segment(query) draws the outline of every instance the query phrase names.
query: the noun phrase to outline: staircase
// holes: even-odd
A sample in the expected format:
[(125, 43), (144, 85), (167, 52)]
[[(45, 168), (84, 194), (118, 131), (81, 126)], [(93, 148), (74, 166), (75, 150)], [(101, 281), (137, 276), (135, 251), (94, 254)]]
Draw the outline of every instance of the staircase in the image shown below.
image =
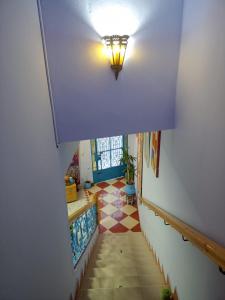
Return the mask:
[(129, 233), (107, 234), (101, 234), (98, 240), (85, 274), (81, 285), (78, 297), (79, 300), (127, 300), (160, 300), (160, 292), (163, 287), (168, 287), (165, 282), (164, 277), (159, 268), (142, 234), (130, 232)]

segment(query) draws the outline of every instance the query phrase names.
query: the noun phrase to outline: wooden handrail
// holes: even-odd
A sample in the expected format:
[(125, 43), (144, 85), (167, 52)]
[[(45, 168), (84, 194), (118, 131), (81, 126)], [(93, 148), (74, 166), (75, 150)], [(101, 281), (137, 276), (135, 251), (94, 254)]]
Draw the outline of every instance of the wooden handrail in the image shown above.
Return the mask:
[(149, 208), (149, 209), (153, 211), (167, 223), (177, 231), (185, 238), (198, 248), (213, 261), (218, 265), (221, 271), (225, 270), (225, 248), (198, 231), (189, 225), (188, 225), (174, 216), (162, 209), (150, 201), (142, 197), (142, 204)]
[(90, 196), (89, 200), (86, 205), (82, 207), (69, 216), (69, 224), (71, 224), (73, 222), (81, 215), (95, 204), (97, 203), (97, 197), (95, 193), (94, 195)]

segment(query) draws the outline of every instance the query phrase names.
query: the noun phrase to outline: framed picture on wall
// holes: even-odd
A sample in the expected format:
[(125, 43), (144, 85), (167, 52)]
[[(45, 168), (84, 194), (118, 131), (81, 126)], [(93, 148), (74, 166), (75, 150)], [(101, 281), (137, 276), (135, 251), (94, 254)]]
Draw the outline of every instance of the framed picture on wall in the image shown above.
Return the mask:
[(161, 135), (161, 131), (155, 131), (151, 133), (151, 165), (154, 173), (156, 177), (159, 177), (159, 170), (160, 152)]

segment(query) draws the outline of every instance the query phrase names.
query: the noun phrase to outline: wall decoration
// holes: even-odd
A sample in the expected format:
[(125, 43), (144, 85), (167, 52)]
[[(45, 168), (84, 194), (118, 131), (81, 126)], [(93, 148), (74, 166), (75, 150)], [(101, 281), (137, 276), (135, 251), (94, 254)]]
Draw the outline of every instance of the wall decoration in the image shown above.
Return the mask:
[(151, 133), (151, 165), (154, 173), (156, 177), (159, 177), (159, 169), (160, 151), (161, 135), (161, 131), (155, 131)]
[(72, 157), (72, 162), (71, 162), (69, 167), (66, 173), (66, 175), (73, 177), (73, 179), (74, 179), (77, 186), (80, 184), (80, 176), (79, 159), (79, 148), (74, 154), (73, 159)]
[(151, 151), (150, 147), (151, 137), (151, 133), (147, 132), (145, 133), (144, 134), (144, 153), (147, 167), (149, 167), (150, 163), (150, 151)]

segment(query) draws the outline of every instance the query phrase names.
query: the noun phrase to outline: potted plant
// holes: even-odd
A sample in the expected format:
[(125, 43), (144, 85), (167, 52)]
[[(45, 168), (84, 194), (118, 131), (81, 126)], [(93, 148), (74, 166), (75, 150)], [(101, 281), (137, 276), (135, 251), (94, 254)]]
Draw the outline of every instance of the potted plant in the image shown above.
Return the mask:
[(172, 294), (170, 288), (163, 288), (161, 291), (161, 295), (160, 299), (163, 300), (171, 300), (172, 298)]
[(122, 158), (121, 158), (120, 162), (126, 166), (125, 171), (126, 184), (125, 191), (128, 195), (134, 195), (135, 193), (135, 186), (134, 182), (136, 171), (136, 169), (134, 163), (136, 160), (136, 158), (134, 156), (130, 155), (127, 149), (124, 149)]

